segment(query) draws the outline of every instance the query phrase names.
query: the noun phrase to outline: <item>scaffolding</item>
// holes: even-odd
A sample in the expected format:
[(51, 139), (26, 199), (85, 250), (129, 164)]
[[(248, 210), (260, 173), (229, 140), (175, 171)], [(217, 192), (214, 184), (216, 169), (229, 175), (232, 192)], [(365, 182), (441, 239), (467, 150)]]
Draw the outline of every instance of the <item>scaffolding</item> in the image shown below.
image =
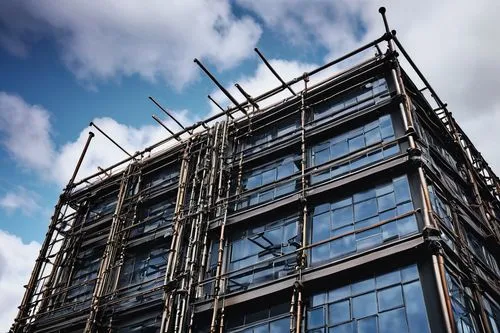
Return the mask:
[[(482, 332), (492, 332), (483, 300), (485, 290), (498, 297), (500, 288), (496, 274), (477, 260), (466, 231), (472, 227), (485, 239), (487, 249), (498, 256), (500, 239), (500, 181), (466, 135), (405, 50), (387, 22), (384, 8), (380, 9), (386, 31), (381, 37), (337, 59), (287, 82), (276, 72), (259, 50), (254, 49), (281, 85), (255, 97), (236, 85), (245, 100), (241, 104), (225, 89), (200, 61), (194, 60), (234, 105), (225, 110), (209, 96), (222, 112), (186, 128), (151, 97), (152, 101), (181, 127), (181, 131), (173, 132), (157, 117), (153, 116), (172, 136), (136, 154), (129, 154), (94, 124), (97, 129), (127, 154), (128, 158), (77, 182), (75, 178), (93, 134), (89, 137), (74, 173), (58, 202), (11, 332), (128, 332), (140, 327), (162, 332), (224, 332), (229, 328), (227, 311), (241, 303), (265, 297), (266, 292), (287, 294), (290, 332), (303, 333), (315, 271), (312, 257), (314, 249), (339, 239), (338, 234), (315, 243), (311, 237), (311, 217), (319, 200), (317, 192), (346, 187), (345, 174), (351, 175), (356, 188), (363, 188), (361, 178), (405, 168), (413, 171), (422, 208), (413, 208), (398, 217), (389, 217), (375, 225), (381, 226), (405, 217), (417, 216), (422, 223), (420, 244), (417, 236), (406, 238), (397, 236), (399, 243), (408, 242), (408, 248), (422, 248), (429, 256), (429, 269), (435, 288), (444, 332), (458, 332), (450, 291), (455, 282), (465, 280), (475, 306), (473, 314)], [(397, 110), (402, 123), (400, 136), (389, 135), (381, 141), (330, 161), (316, 162), (311, 146), (319, 144), (342, 126), (353, 128), (369, 120), (382, 123), (382, 110), (393, 107)], [(263, 262), (233, 270), (229, 269), (233, 235), (243, 223), (262, 215), (264, 220), (272, 220), (288, 209), (298, 212), (274, 223), (279, 226), (296, 226), (289, 239), (273, 240), (263, 227), (247, 237)], [(270, 150), (285, 176), (276, 176), (256, 190), (247, 184), (253, 173), (264, 172)], [(319, 82), (311, 83), (313, 76), (374, 48), (378, 51), (375, 56)], [(259, 283), (247, 277), (267, 271), (268, 267), (273, 267), (273, 279), (263, 278), (268, 285), (265, 292), (238, 297)], [(419, 89), (400, 66), (399, 52), (425, 87)], [(265, 105), (269, 98), (287, 91), (292, 95), (277, 103)], [(353, 97), (356, 104), (338, 106), (337, 100)], [(453, 183), (463, 184), (469, 191), (462, 195)], [(341, 168), (350, 169), (340, 177), (330, 176)], [(439, 137), (444, 150), (431, 141), (433, 136)], [(357, 92), (358, 87), (369, 90), (369, 97)], [(322, 186), (324, 176), (337, 180)], [(449, 209), (449, 224), (440, 210)], [(271, 281), (283, 281), (280, 287), (271, 285)], [(430, 91), (433, 100), (426, 98), (424, 91)], [(356, 232), (372, 230), (371, 224)], [(441, 176), (447, 167), (451, 176)], [(338, 109), (332, 118), (332, 108)]]

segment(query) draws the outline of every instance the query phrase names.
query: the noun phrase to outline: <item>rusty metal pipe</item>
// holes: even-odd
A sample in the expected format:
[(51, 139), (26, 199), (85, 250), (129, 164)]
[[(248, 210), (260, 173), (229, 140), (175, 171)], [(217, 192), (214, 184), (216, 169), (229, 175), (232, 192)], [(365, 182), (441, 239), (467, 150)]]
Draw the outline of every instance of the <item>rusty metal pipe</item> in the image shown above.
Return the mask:
[[(149, 96), (148, 98), (159, 108), (173, 120), (184, 130), (186, 129), (175, 117), (158, 103), (153, 97)], [(192, 134), (192, 132), (189, 133)]]
[(286, 87), (292, 94), (294, 96), (296, 96), (297, 95), (290, 86), (290, 85), (286, 83), (274, 69), (271, 65), (267, 60), (263, 54), (257, 49), (259, 48), (254, 48), (254, 50), (259, 56), (264, 63), (272, 73), (280, 82), (282, 85), (282, 87)]
[(245, 114), (247, 115), (247, 112), (236, 100), (217, 80), (208, 70), (199, 60), (195, 58), (194, 61), (205, 73), (214, 83), (230, 100), (235, 106), (236, 107)]

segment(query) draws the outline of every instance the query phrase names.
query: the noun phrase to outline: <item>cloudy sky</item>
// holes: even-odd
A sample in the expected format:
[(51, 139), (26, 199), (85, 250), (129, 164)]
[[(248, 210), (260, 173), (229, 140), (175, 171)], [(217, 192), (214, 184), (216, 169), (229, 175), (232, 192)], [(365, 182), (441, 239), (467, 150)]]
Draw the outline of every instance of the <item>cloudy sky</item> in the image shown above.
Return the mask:
[[(0, 332), (7, 331), (22, 297), (22, 285), (26, 283), (59, 193), (69, 178), (88, 133), (88, 122), (94, 121), (129, 151), (135, 152), (165, 137), (166, 133), (151, 120), (151, 113), (161, 114), (146, 97), (153, 96), (170, 109), (186, 124), (210, 114), (214, 110), (205, 97), (210, 93), (223, 104), (227, 103), (191, 60), (200, 58), (228, 88), (238, 82), (254, 96), (278, 83), (259, 60), (253, 49), (258, 46), (282, 76), (290, 79), (381, 35), (383, 27), (377, 8), (386, 5), (391, 27), (397, 30), (399, 38), (497, 174), (500, 167), (500, 150), (496, 146), (500, 121), (500, 47), (498, 43), (500, 2), (495, 0), (397, 1), (386, 3), (356, 0), (334, 1), (256, 1), (252, 0), (178, 1), (153, 0), (146, 3), (138, 0), (89, 2), (81, 0), (11, 1), (0, 1)], [(106, 166), (126, 157), (98, 134), (92, 143), (80, 176), (96, 171), (98, 166)]]

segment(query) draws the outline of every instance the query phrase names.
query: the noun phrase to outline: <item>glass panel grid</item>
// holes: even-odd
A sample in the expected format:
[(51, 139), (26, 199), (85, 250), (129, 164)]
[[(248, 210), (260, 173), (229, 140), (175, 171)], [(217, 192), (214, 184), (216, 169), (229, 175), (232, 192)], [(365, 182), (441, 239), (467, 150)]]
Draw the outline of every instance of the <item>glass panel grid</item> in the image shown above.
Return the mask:
[[(378, 332), (425, 333), (430, 331), (416, 264), (407, 267), (347, 285), (325, 292), (313, 295), (311, 299), (316, 301), (310, 304), (306, 320), (306, 333), (319, 332)], [(323, 294), (327, 297), (317, 297)], [(324, 300), (323, 304), (317, 300)]]
[[(394, 139), (395, 135), (390, 115), (386, 115), (381, 117), (377, 120), (363, 126), (333, 137), (312, 147), (311, 152), (311, 166), (318, 166), (330, 161), (336, 160), (361, 150), (367, 147), (384, 142), (388, 142)], [(344, 162), (335, 164), (335, 165), (311, 176), (311, 184), (315, 184), (350, 172), (373, 163), (377, 162), (394, 155), (399, 152), (399, 145), (396, 143), (391, 145), (383, 147), (373, 150)]]
[[(357, 193), (349, 197), (326, 204), (317, 205), (313, 210), (313, 215), (310, 222), (310, 241), (313, 246), (311, 250), (310, 263), (313, 265), (345, 256), (349, 254), (365, 250), (395, 239), (417, 232), (418, 228), (415, 215), (408, 215), (413, 209), (408, 181), (406, 175), (380, 185), (373, 189)], [(331, 239), (331, 241), (314, 246), (313, 244)], [(392, 218), (397, 218), (390, 222), (384, 222)]]

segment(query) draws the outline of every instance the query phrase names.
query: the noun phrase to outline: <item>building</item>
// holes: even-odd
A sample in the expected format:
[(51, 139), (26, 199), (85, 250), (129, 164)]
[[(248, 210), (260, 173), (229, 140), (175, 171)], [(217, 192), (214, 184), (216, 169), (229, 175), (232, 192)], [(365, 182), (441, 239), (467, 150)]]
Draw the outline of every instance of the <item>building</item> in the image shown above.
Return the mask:
[[(340, 58), (291, 81), (282, 84), (254, 99), (241, 89), (247, 101), (182, 130), (160, 143), (77, 183), (73, 177), (60, 198), (11, 332), (318, 332), (500, 332), (499, 242), (500, 238), (500, 182), (405, 51), (383, 16), (386, 29), (384, 36)], [(376, 47), (377, 54), (314, 85), (308, 79), (334, 65)], [(265, 108), (258, 104), (282, 90), (291, 93), (288, 99)], [(409, 70), (425, 84), (420, 89), (410, 80)], [(399, 66), (398, 52), (408, 60), (408, 72)], [(151, 150), (176, 139), (176, 143), (152, 155)]]

